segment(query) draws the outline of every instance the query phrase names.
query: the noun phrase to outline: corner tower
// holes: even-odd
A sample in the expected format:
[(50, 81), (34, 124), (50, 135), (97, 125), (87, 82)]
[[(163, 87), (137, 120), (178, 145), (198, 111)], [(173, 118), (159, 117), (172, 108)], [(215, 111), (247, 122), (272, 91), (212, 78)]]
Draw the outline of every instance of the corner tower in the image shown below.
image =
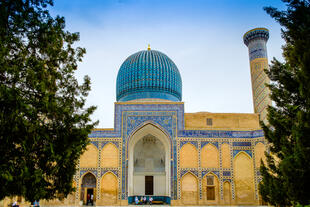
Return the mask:
[(248, 47), (250, 64), (251, 75), (252, 89), (253, 102), (254, 108), (254, 112), (260, 114), (260, 120), (267, 124), (267, 107), (271, 104), (271, 100), (269, 96), (269, 88), (265, 84), (270, 82), (268, 77), (264, 71), (264, 69), (268, 69), (268, 61), (266, 44), (269, 38), (269, 33), (268, 29), (264, 28), (255, 28), (245, 33), (243, 37), (244, 44)]

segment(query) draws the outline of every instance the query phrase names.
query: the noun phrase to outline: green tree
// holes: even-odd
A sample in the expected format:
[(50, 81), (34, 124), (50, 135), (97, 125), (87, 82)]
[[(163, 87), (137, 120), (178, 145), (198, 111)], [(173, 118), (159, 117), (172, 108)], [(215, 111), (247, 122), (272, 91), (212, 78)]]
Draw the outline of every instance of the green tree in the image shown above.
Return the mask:
[(79, 38), (79, 34), (65, 31), (65, 21), (63, 17), (51, 17), (46, 7), (54, 5), (52, 0), (0, 0), (0, 137), (0, 200), (7, 196), (20, 195), (31, 201), (42, 199), (63, 198), (73, 191), (72, 182), (75, 173), (78, 160), (88, 144), (88, 135), (97, 122), (91, 122), (90, 117), (96, 107), (85, 107), (85, 99), (90, 89), (90, 80), (86, 75), (83, 84), (79, 84), (73, 73), (77, 70), (77, 64), (85, 53), (85, 49), (72, 46)]
[(267, 164), (261, 166), (261, 172), (263, 179), (259, 187), (263, 199), (271, 204), (279, 206), (304, 205), (310, 204), (310, 4), (309, 0), (283, 0), (287, 7), (286, 11), (280, 11), (275, 8), (269, 7), (264, 8), (269, 15), (282, 25), (282, 36), (286, 42), (283, 48), (284, 63), (273, 58), (269, 71), (265, 70), (272, 82), (269, 86), (271, 93), (271, 99), (275, 102), (275, 107), (269, 106), (268, 113), (269, 126), (262, 124), (266, 139), (270, 144), (270, 155), (267, 154)]

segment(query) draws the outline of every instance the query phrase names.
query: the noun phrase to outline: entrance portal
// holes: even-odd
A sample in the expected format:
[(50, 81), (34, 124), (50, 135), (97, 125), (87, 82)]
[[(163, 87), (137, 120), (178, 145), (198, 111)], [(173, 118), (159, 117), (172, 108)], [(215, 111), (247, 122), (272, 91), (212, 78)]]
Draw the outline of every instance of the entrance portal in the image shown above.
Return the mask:
[(90, 173), (88, 173), (83, 177), (82, 181), (81, 190), (80, 200), (83, 200), (83, 204), (93, 203), (95, 200), (95, 195), (96, 183), (96, 179), (94, 175)]
[(170, 197), (170, 144), (169, 137), (158, 128), (151, 124), (148, 124), (143, 127), (134, 134), (130, 139), (128, 149), (128, 196), (147, 195), (166, 197)]
[(153, 195), (153, 176), (145, 176), (145, 195)]

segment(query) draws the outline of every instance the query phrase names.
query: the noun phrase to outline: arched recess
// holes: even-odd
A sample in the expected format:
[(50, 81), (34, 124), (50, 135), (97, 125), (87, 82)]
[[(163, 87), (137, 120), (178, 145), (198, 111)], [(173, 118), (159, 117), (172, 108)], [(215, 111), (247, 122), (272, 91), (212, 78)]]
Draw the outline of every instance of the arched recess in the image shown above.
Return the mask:
[(206, 203), (218, 203), (219, 199), (219, 182), (217, 176), (211, 172), (210, 172), (204, 176), (202, 180), (202, 198), (205, 204)]
[(93, 195), (93, 201), (96, 201), (96, 187), (97, 181), (95, 175), (90, 172), (86, 172), (88, 173), (84, 174), (81, 180), (80, 196), (80, 200), (83, 201), (83, 204), (87, 204), (89, 200), (87, 198), (89, 193), (90, 197)]
[[(137, 191), (145, 191), (144, 184), (145, 180), (134, 176), (134, 150), (137, 143), (144, 138), (148, 136), (155, 137), (161, 144), (162, 142), (164, 152), (162, 156), (164, 157), (163, 164), (164, 162), (164, 168), (160, 175), (152, 174), (152, 172), (148, 173), (148, 175), (152, 175), (154, 179), (154, 195), (159, 196), (170, 196), (170, 175), (171, 169), (170, 171), (171, 166), (170, 162), (171, 154), (171, 142), (169, 136), (161, 129), (157, 126), (151, 123), (146, 123), (136, 130), (129, 139), (127, 145), (128, 153), (127, 151), (128, 157), (128, 196), (134, 196), (138, 188), (143, 188)], [(141, 176), (144, 173), (139, 172)], [(138, 182), (142, 183), (142, 185), (136, 183)]]
[(114, 168), (118, 167), (119, 159), (119, 154), (118, 149), (114, 144), (110, 143), (108, 143), (102, 148), (101, 153), (101, 161), (100, 163), (101, 167), (109, 167)]
[(89, 144), (86, 149), (86, 150), (82, 155), (80, 158), (80, 168), (93, 168), (98, 167), (98, 151), (97, 147), (92, 144)]
[(196, 176), (189, 172), (182, 177), (181, 182), (181, 195), (182, 203), (185, 205), (194, 205), (198, 204), (198, 180)]
[(256, 145), (254, 149), (255, 157), (255, 164), (257, 169), (259, 169), (259, 168), (261, 164), (261, 161), (262, 159), (265, 164), (266, 162), (266, 158), (264, 152), (265, 154), (265, 145), (263, 143), (260, 143), (256, 144)]
[(225, 168), (230, 168), (231, 156), (230, 152), (230, 148), (229, 144), (225, 143), (221, 145), (222, 161), (222, 167)]
[(108, 172), (104, 174), (105, 175), (101, 178), (100, 187), (100, 200), (95, 204), (98, 205), (108, 205), (115, 204), (117, 203), (118, 189), (118, 180), (116, 176), (113, 173), (109, 172)]
[(198, 168), (198, 151), (196, 147), (190, 143), (185, 143), (180, 150), (180, 167), (183, 168)]
[(234, 159), (234, 179), (236, 195), (236, 200), (238, 204), (250, 204), (254, 202), (254, 174), (253, 163), (252, 159), (249, 155), (244, 152), (239, 152)]
[(226, 205), (230, 205), (231, 203), (231, 186), (230, 182), (226, 181), (225, 181), (223, 185), (223, 189), (224, 203)]
[(201, 167), (204, 168), (218, 168), (219, 166), (219, 154), (218, 150), (214, 145), (209, 143), (210, 144), (205, 145), (201, 150)]

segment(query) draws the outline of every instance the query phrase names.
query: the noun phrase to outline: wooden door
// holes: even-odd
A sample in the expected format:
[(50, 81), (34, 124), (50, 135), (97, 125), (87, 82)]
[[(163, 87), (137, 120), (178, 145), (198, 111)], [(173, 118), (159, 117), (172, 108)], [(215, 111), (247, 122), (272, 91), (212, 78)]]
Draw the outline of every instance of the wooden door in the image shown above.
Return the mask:
[(153, 195), (153, 176), (145, 176), (145, 195)]

